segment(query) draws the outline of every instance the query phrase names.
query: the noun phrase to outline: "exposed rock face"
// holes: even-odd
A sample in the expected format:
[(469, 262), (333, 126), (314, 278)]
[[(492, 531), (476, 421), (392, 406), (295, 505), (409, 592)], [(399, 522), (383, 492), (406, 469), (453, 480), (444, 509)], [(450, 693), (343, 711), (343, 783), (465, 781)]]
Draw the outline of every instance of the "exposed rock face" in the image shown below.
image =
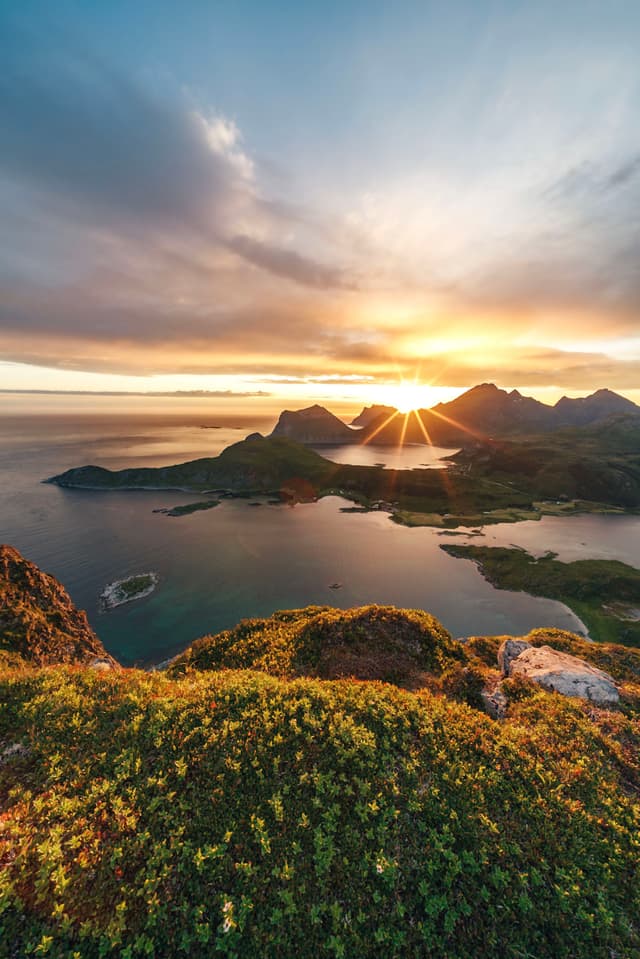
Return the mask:
[(368, 407), (364, 407), (360, 414), (351, 421), (351, 426), (364, 427), (381, 420), (382, 417), (386, 418), (397, 412), (396, 407), (380, 404), (375, 404)]
[[(566, 695), (590, 700), (596, 704), (604, 707), (616, 705), (619, 701), (619, 692), (612, 677), (605, 672), (572, 655), (555, 650), (548, 646), (535, 647), (530, 646), (520, 652), (515, 658), (511, 658), (508, 664), (508, 676), (513, 677), (519, 676), (537, 683), (545, 689)], [(512, 641), (508, 641), (502, 645), (506, 646)]]
[(11, 546), (0, 545), (0, 648), (17, 653), (26, 660), (37, 665), (49, 665), (61, 663), (79, 663), (104, 669), (116, 667), (117, 663), (106, 651), (89, 624), (85, 613), (76, 608), (63, 586), (53, 577), (42, 572)]
[(273, 431), (272, 436), (283, 436), (304, 444), (319, 444), (352, 443), (356, 440), (357, 435), (340, 419), (319, 404), (304, 409), (293, 411), (285, 410), (281, 413), (277, 424)]
[(613, 415), (628, 414), (640, 414), (640, 407), (628, 399), (607, 389), (599, 389), (588, 397), (570, 398), (564, 396), (556, 403), (554, 408), (558, 424), (565, 426), (578, 426), (601, 421)]
[(532, 648), (532, 644), (524, 640), (509, 639), (502, 643), (498, 651), (498, 664), (504, 676), (508, 676), (510, 671), (510, 664), (515, 659), (526, 649)]

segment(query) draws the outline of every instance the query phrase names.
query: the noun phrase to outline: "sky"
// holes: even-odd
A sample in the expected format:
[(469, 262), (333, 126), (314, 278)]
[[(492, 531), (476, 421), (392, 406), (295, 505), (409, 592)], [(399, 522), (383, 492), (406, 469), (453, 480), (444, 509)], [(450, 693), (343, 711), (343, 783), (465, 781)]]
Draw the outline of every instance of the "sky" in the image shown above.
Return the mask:
[(544, 399), (609, 387), (640, 401), (640, 4), (635, 0), (527, 2), (500, 0), (290, 2), (286, 0), (50, 2), (3, 0), (0, 9), (0, 389), (145, 392), (202, 391), (224, 402), (279, 397), (389, 402), (404, 382), (422, 384), (423, 406), (487, 379)]

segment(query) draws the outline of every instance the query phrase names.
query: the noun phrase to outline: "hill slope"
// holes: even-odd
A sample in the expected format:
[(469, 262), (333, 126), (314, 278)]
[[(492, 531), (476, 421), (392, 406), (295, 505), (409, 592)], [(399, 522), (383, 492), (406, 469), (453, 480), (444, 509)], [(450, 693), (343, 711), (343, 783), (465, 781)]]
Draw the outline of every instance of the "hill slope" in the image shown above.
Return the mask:
[(279, 677), (312, 676), (327, 679), (350, 677), (371, 680), (378, 679), (409, 687), (423, 685), (422, 678), (425, 672), (441, 674), (445, 668), (465, 660), (463, 650), (435, 618), (420, 610), (398, 610), (393, 607), (368, 606), (344, 611), (326, 607), (308, 607), (302, 610), (281, 611), (266, 619), (245, 620), (233, 629), (195, 641), (171, 666), (171, 673), (179, 674), (188, 669), (242, 668), (263, 670)]
[(76, 467), (47, 481), (65, 487), (108, 489), (151, 488), (203, 490), (212, 489), (231, 489), (239, 491), (278, 490), (291, 479), (302, 478), (312, 483), (321, 481), (332, 471), (333, 464), (306, 447), (284, 437), (264, 438), (252, 435), (245, 440), (227, 447), (216, 457), (206, 458), (166, 467), (152, 468), (134, 468), (112, 471), (94, 466)]
[(362, 427), (368, 426), (370, 423), (378, 421), (379, 423), (381, 417), (388, 417), (397, 412), (396, 407), (379, 404), (374, 404), (368, 407), (364, 407), (360, 413), (351, 421), (351, 426)]
[[(561, 631), (539, 631), (526, 639), (583, 656), (611, 672), (622, 688), (622, 710), (608, 710), (505, 679), (509, 702), (506, 718), (498, 722), (466, 704), (477, 678), (494, 676), (499, 638), (476, 637), (462, 647), (426, 612), (371, 607), (349, 611), (313, 608), (282, 613), (195, 643), (170, 674), (124, 669), (104, 672), (73, 666), (0, 665), (0, 959), (114, 959), (231, 957), (357, 959), (472, 959), (489, 954), (511, 959), (606, 959), (640, 955), (640, 653), (586, 642)], [(329, 676), (347, 649), (355, 662), (371, 665), (370, 653), (404, 657), (432, 675), (432, 687), (413, 694), (378, 682), (275, 678), (264, 670), (286, 675), (310, 668)], [(28, 577), (16, 583), (15, 606), (31, 598), (33, 583)], [(229, 669), (240, 662), (262, 672)]]
[(89, 625), (85, 613), (76, 608), (63, 586), (53, 577), (42, 572), (12, 547), (0, 544), (0, 651), (20, 656), (26, 661), (41, 665), (53, 663), (90, 663), (96, 660), (114, 664), (114, 660), (107, 654), (102, 644)]

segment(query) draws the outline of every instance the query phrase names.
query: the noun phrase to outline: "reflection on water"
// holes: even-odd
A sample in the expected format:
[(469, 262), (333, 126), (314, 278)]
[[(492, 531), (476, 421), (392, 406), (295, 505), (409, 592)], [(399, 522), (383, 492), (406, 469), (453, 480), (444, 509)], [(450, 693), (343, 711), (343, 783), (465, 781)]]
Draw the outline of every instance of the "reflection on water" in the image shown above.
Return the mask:
[(458, 451), (453, 448), (410, 444), (403, 447), (389, 446), (376, 446), (372, 444), (355, 444), (353, 445), (325, 446), (314, 447), (321, 455), (335, 462), (353, 465), (381, 465), (389, 469), (447, 468), (450, 464), (445, 458)]
[[(408, 529), (392, 524), (386, 514), (340, 514), (341, 499), (328, 498), (317, 504), (251, 507), (243, 500), (226, 501), (214, 510), (177, 518), (153, 513), (153, 509), (189, 500), (188, 494), (148, 492), (98, 493), (64, 490), (38, 482), (45, 476), (88, 462), (118, 468), (135, 464), (160, 465), (211, 454), (266, 424), (254, 421), (234, 422), (217, 431), (158, 423), (66, 424), (58, 429), (36, 423), (20, 428), (0, 420), (0, 537), (63, 582), (76, 603), (87, 610), (92, 624), (110, 651), (123, 661), (159, 661), (200, 635), (233, 625), (243, 616), (266, 615), (277, 609), (318, 603), (344, 607), (373, 602), (428, 609), (455, 635), (521, 633), (535, 626), (552, 625), (577, 629), (581, 624), (561, 603), (495, 590), (481, 578), (473, 564), (446, 556), (438, 546), (447, 539), (431, 529)], [(539, 523), (487, 527), (487, 544), (514, 543), (535, 550), (557, 549), (563, 559), (583, 555), (613, 555), (640, 566), (640, 517), (546, 517)], [(98, 613), (98, 594), (112, 580), (148, 570), (158, 571), (161, 584), (152, 596), (105, 614)], [(404, 465), (414, 465), (415, 446), (400, 455)], [(428, 462), (424, 448), (417, 448), (423, 462)], [(329, 589), (335, 581), (344, 584), (340, 590)]]

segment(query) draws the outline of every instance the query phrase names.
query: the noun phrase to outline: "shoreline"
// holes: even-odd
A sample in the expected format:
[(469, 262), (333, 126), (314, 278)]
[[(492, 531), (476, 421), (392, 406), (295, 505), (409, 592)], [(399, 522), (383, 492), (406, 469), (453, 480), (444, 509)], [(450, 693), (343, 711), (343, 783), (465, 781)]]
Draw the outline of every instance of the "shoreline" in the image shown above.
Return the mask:
[[(376, 501), (368, 502), (365, 497), (357, 493), (350, 495), (345, 491), (330, 489), (319, 492), (315, 499), (308, 499), (303, 502), (314, 502), (332, 495), (357, 505), (357, 512), (387, 512), (391, 521), (406, 528), (431, 528), (440, 530), (444, 533), (461, 528), (476, 529), (491, 525), (538, 521), (544, 516), (559, 516), (568, 518), (581, 515), (612, 515), (627, 516), (640, 515), (640, 509), (622, 507), (583, 500), (570, 501), (566, 503), (537, 501), (532, 504), (533, 508), (517, 507), (501, 507), (495, 510), (466, 515), (415, 511), (380, 507)], [(237, 499), (281, 495), (281, 490), (257, 489), (240, 491), (227, 488), (204, 488), (181, 486), (122, 486), (107, 488), (100, 486), (80, 484), (68, 485), (55, 482), (55, 477), (40, 481), (46, 485), (53, 485), (66, 490), (78, 490), (101, 493), (136, 492), (178, 492), (199, 495), (217, 495), (224, 499)], [(290, 500), (282, 498), (282, 505), (290, 504)]]

